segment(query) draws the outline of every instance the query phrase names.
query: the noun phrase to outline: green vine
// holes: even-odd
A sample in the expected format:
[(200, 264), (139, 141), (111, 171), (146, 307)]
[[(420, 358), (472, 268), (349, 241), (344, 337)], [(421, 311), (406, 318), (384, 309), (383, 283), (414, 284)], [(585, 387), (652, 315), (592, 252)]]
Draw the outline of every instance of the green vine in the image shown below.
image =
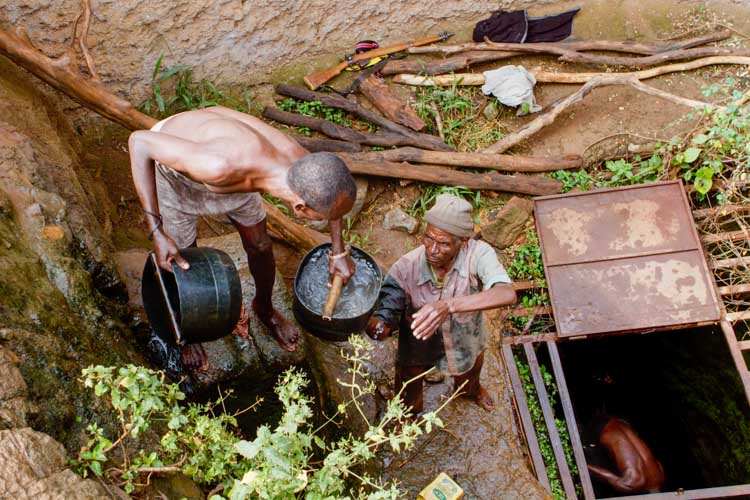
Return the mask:
[[(567, 498), (562, 484), (550, 438), (546, 427), (542, 410), (533, 381), (529, 366), (515, 356), (515, 361), (518, 368), (528, 406), (545, 466), (547, 476), (550, 483), (552, 496), (556, 500), (563, 500)], [(582, 489), (577, 479), (578, 470), (574, 457), (569, 435), (565, 421), (555, 417), (555, 424), (562, 443), (565, 459), (576, 484), (577, 493), (580, 497)], [(539, 365), (540, 370), (548, 396), (552, 401), (557, 397), (558, 389), (553, 377), (546, 369), (544, 365)]]

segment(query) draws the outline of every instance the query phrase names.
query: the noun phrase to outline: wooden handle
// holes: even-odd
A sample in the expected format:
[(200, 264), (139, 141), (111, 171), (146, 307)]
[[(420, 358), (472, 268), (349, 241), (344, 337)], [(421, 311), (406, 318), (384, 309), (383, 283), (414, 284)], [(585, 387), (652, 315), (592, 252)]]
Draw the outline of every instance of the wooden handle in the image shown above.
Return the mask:
[[(403, 51), (411, 47), (415, 47), (429, 44), (444, 40), (451, 35), (446, 33), (421, 39), (414, 41), (386, 47), (379, 48), (351, 56), (351, 61), (356, 62)], [(339, 74), (349, 65), (349, 59), (333, 67), (307, 75), (303, 79), (310, 90), (315, 90), (325, 83)]]
[(345, 61), (333, 67), (320, 71), (312, 73), (304, 77), (303, 80), (310, 90), (315, 90), (325, 83), (339, 74), (349, 65), (348, 61)]
[(337, 274), (335, 275), (325, 304), (323, 308), (322, 318), (327, 321), (331, 321), (335, 309), (338, 303), (341, 293), (343, 285), (343, 277)]

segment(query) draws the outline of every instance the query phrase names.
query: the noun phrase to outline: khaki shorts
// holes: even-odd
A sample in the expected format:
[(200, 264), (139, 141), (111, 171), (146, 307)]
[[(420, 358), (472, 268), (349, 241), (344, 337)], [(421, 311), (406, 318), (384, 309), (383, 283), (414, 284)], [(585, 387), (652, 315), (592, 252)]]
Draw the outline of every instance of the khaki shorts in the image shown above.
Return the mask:
[[(204, 184), (196, 182), (168, 167), (156, 162), (155, 176), (159, 209), (162, 219), (165, 233), (171, 237), (179, 248), (186, 248), (196, 240), (197, 223), (200, 216), (210, 216), (224, 223), (234, 223), (244, 226), (253, 226), (263, 221), (266, 215), (262, 205), (261, 196), (257, 193), (235, 193), (225, 194), (212, 192)], [(166, 120), (152, 127), (152, 131), (158, 131)]]

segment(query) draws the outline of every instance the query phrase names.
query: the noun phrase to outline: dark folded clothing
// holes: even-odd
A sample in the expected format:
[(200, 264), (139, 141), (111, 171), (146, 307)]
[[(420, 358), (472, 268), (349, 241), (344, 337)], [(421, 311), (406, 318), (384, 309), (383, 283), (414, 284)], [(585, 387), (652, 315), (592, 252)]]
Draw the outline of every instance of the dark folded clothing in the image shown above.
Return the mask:
[(473, 35), (473, 41), (482, 42), (486, 37), (494, 42), (519, 43), (554, 42), (562, 40), (571, 35), (573, 18), (581, 9), (577, 7), (559, 14), (548, 16), (529, 18), (525, 10), (508, 12), (496, 11), (488, 19), (480, 21), (476, 26)]
[(581, 10), (577, 7), (568, 11), (558, 14), (550, 16), (535, 18), (528, 18), (528, 27), (527, 36), (525, 42), (529, 43), (536, 42), (554, 42), (563, 40), (571, 35), (572, 31), (573, 20), (576, 14)]
[(528, 25), (526, 10), (509, 12), (499, 11), (494, 12), (489, 19), (483, 20), (476, 24), (473, 34), (473, 40), (476, 42), (483, 42), (485, 37), (495, 42), (518, 43), (526, 41)]

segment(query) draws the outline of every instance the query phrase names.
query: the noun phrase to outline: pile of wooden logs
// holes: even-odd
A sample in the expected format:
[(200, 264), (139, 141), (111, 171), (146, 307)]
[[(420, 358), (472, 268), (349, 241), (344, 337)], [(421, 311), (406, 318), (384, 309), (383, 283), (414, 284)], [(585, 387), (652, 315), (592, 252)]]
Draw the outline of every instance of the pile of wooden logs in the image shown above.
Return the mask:
[[(312, 151), (333, 151), (338, 153), (353, 173), (358, 174), (468, 187), (472, 189), (484, 189), (534, 195), (557, 194), (561, 189), (560, 182), (546, 177), (524, 175), (522, 174), (577, 168), (583, 164), (578, 156), (555, 159), (476, 153), (458, 153), (434, 135), (421, 133), (365, 108), (355, 101), (336, 94), (327, 94), (285, 84), (277, 87), (278, 94), (304, 101), (318, 101), (327, 106), (340, 109), (380, 127), (380, 131), (373, 133), (362, 132), (325, 120), (283, 111), (275, 107), (265, 107), (263, 117), (291, 126), (306, 127), (328, 136), (333, 140), (322, 140), (299, 137), (299, 143)], [(369, 94), (379, 110), (398, 99), (389, 92), (381, 89), (379, 94)], [(492, 172), (478, 174), (460, 171), (449, 167), (460, 167), (523, 173), (516, 175), (504, 175)], [(374, 152), (363, 151), (361, 146), (403, 146), (397, 149)], [(421, 128), (405, 110), (411, 108), (401, 103), (402, 115), (407, 115), (404, 121), (412, 121), (416, 128)]]
[[(536, 68), (530, 70), (538, 83), (584, 83), (579, 90), (549, 105), (546, 112), (517, 131), (504, 137), (496, 143), (484, 149), (483, 153), (502, 153), (525, 140), (552, 122), (570, 106), (582, 100), (593, 88), (610, 85), (628, 85), (640, 91), (666, 99), (674, 103), (694, 108), (714, 108), (711, 104), (681, 97), (645, 84), (641, 80), (675, 72), (686, 71), (717, 64), (750, 65), (750, 50), (704, 45), (728, 39), (731, 35), (729, 29), (669, 43), (644, 43), (605, 41), (568, 41), (556, 43), (531, 43), (523, 44), (484, 42), (453, 45), (436, 45), (409, 48), (411, 54), (436, 54), (450, 57), (437, 60), (409, 60), (391, 61), (382, 70), (383, 74), (394, 75), (393, 81), (401, 84), (439, 86), (484, 84), (484, 76), (480, 73), (453, 73), (473, 65), (532, 54), (546, 54), (555, 56), (563, 62), (637, 68), (637, 71), (621, 72), (564, 72), (546, 71)], [(591, 53), (600, 51), (632, 54), (636, 56), (616, 56)], [(663, 64), (674, 61), (684, 61), (679, 63)]]
[[(382, 115), (364, 108), (354, 100), (335, 94), (322, 93), (283, 84), (277, 90), (279, 94), (305, 101), (319, 101), (328, 106), (342, 110), (381, 128), (377, 133), (360, 132), (325, 120), (294, 114), (268, 106), (263, 112), (263, 117), (291, 126), (305, 127), (332, 138), (327, 140), (300, 137), (298, 142), (312, 151), (333, 151), (339, 153), (353, 173), (526, 194), (539, 195), (560, 192), (559, 182), (543, 177), (525, 174), (581, 167), (582, 161), (579, 156), (564, 158), (531, 158), (500, 154), (527, 139), (552, 122), (569, 107), (580, 101), (596, 87), (612, 85), (628, 85), (638, 90), (684, 106), (712, 108), (711, 104), (681, 97), (645, 84), (641, 80), (677, 71), (685, 71), (715, 64), (750, 64), (750, 50), (705, 45), (730, 38), (731, 31), (722, 31), (666, 43), (643, 43), (600, 40), (518, 44), (485, 42), (450, 45), (437, 44), (409, 48), (409, 53), (420, 57), (388, 61), (380, 70), (381, 75), (394, 75), (393, 82), (414, 85), (482, 85), (485, 77), (480, 73), (452, 73), (474, 65), (531, 54), (550, 54), (565, 62), (634, 67), (637, 71), (614, 73), (565, 73), (532, 69), (537, 82), (584, 83), (578, 91), (547, 106), (547, 111), (518, 130), (479, 152), (457, 153), (437, 137), (423, 133), (425, 125), (408, 105), (393, 94), (382, 80), (373, 75), (363, 79), (359, 90)], [(508, 175), (491, 172), (478, 174), (459, 171), (455, 168), (490, 169), (513, 173)], [(395, 147), (399, 148), (377, 152), (366, 151), (366, 146)], [(597, 54), (596, 52), (636, 54), (628, 57)], [(423, 54), (449, 56), (441, 59), (425, 59)], [(684, 62), (661, 65), (675, 60)]]

